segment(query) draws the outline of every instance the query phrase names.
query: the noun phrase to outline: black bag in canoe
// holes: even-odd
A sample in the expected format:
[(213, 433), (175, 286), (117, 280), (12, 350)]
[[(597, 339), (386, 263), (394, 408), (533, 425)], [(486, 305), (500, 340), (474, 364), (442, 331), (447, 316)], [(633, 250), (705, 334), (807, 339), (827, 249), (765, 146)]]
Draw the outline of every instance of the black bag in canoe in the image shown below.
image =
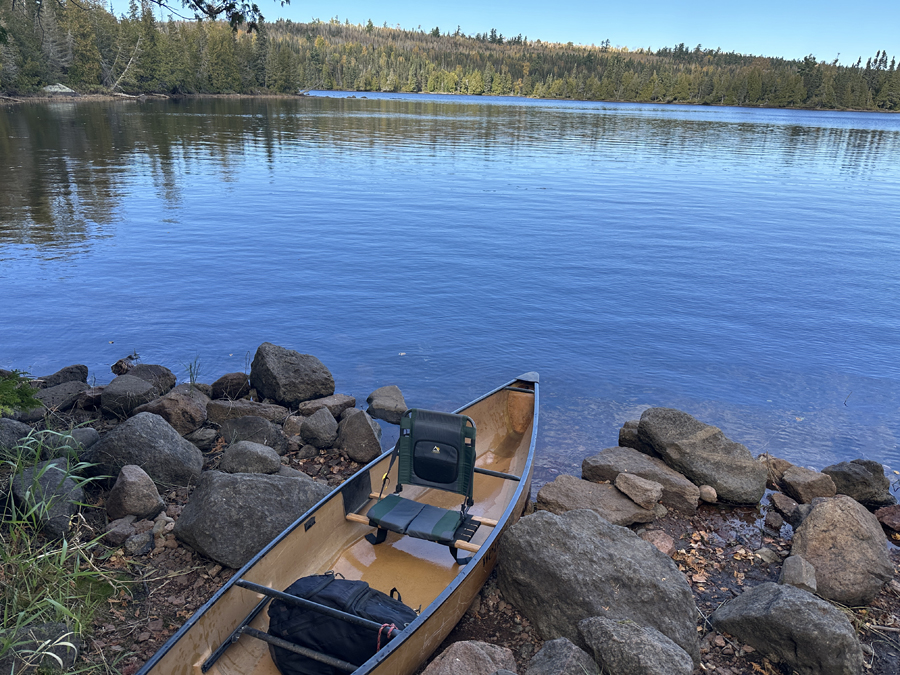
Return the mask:
[[(342, 579), (330, 574), (302, 577), (286, 589), (285, 593), (374, 622), (383, 627), (379, 630), (354, 624), (341, 619), (275, 599), (269, 607), (269, 634), (303, 647), (357, 666), (361, 665), (417, 617), (416, 612), (397, 599), (370, 587), (366, 582)], [(272, 657), (282, 675), (336, 675), (345, 671), (288, 650), (270, 645)]]

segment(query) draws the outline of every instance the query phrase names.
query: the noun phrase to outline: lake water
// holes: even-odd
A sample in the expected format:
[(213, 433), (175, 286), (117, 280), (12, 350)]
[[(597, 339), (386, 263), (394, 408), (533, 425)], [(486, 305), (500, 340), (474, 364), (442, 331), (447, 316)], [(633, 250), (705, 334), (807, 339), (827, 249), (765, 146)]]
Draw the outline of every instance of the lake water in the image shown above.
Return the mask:
[(316, 355), (333, 371), (338, 391), (364, 398), (379, 385), (398, 384), (410, 406), (452, 409), (524, 371), (539, 370), (543, 382), (537, 482), (563, 472), (579, 474), (581, 458), (616, 444), (619, 426), (650, 406), (677, 407), (719, 427), (756, 453), (767, 451), (813, 468), (862, 456), (900, 467), (900, 115), (404, 95), (332, 95), (291, 100), (214, 100), (35, 104), (0, 109), (0, 365), (45, 374), (71, 363), (86, 363), (99, 384), (112, 378), (108, 365), (135, 350), (144, 362), (166, 364), (183, 379), (195, 359), (203, 382), (245, 367), (263, 340)]

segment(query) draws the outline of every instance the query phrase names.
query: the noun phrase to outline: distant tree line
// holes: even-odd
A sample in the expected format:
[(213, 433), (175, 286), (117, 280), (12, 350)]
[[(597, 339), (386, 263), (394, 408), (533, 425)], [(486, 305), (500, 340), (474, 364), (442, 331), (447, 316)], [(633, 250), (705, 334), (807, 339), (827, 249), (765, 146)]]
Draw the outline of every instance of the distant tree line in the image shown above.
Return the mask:
[(470, 37), (460, 31), (408, 30), (372, 24), (355, 25), (335, 19), (305, 23), (260, 21), (253, 32), (218, 21), (156, 21), (153, 2), (132, 0), (128, 14), (116, 18), (99, 0), (0, 0), (0, 90), (11, 94), (30, 92), (59, 81), (79, 91), (176, 94), (285, 92), (310, 89), (525, 96), (566, 99), (876, 110), (900, 110), (900, 69), (885, 51), (851, 65), (820, 61), (811, 55), (799, 60), (753, 56), (680, 44), (655, 51), (611, 47), (609, 40), (590, 47), (505, 37), (494, 28)]

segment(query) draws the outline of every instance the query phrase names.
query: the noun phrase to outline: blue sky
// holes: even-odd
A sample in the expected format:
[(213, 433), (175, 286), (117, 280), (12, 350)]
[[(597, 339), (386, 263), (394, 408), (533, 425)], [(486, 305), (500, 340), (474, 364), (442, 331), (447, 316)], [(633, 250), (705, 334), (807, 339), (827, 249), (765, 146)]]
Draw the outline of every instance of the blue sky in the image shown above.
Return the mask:
[(267, 19), (285, 18), (306, 22), (315, 17), (325, 21), (335, 16), (353, 23), (365, 23), (370, 17), (374, 23), (411, 28), (454, 30), (458, 24), (463, 32), (472, 35), (494, 27), (508, 37), (521, 33), (530, 39), (595, 45), (608, 38), (613, 45), (656, 49), (681, 43), (760, 55), (799, 58), (811, 53), (821, 60), (831, 61), (839, 55), (842, 63), (855, 62), (860, 55), (865, 60), (883, 48), (900, 59), (900, 2), (879, 0), (871, 5), (855, 6), (848, 2), (796, 0), (760, 0), (738, 3), (707, 0), (696, 0), (690, 4), (659, 0), (607, 3), (585, 0), (562, 0), (552, 3), (529, 0), (459, 1), (450, 3), (424, 3), (407, 0), (388, 0), (376, 3), (353, 0), (296, 0), (282, 8), (277, 0), (256, 0)]

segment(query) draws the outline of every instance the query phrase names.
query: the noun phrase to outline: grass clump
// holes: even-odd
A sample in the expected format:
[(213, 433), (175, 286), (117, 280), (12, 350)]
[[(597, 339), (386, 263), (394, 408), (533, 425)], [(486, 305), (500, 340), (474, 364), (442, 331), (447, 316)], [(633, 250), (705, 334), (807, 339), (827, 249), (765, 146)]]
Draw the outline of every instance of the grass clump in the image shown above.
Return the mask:
[[(40, 438), (31, 434), (13, 448), (0, 448), (0, 476), (5, 494), (0, 505), (3, 510), (0, 525), (0, 602), (2, 625), (0, 636), (0, 658), (15, 649), (21, 662), (41, 667), (38, 672), (63, 666), (58, 653), (75, 648), (69, 638), (83, 633), (91, 624), (94, 613), (120, 586), (119, 582), (99, 568), (94, 559), (97, 540), (85, 536), (86, 528), (78, 523), (63, 539), (51, 540), (40, 533), (53, 502), (49, 494), (45, 496), (39, 481), (49, 471), (60, 472), (60, 482), (70, 478), (81, 488), (92, 480), (79, 475), (90, 466), (71, 457), (63, 470), (57, 465), (42, 463), (42, 458), (56, 454), (53, 448), (47, 447), (46, 439), (64, 435), (43, 431)], [(22, 629), (44, 623), (65, 623), (71, 635), (37, 642)], [(25, 499), (15, 500), (11, 482), (26, 469), (32, 469), (32, 480), (25, 488)], [(71, 448), (61, 447), (61, 452), (71, 452)]]
[(0, 375), (0, 415), (6, 415), (21, 409), (31, 409), (42, 405), (41, 401), (34, 397), (35, 390), (24, 371), (12, 370), (8, 374)]

